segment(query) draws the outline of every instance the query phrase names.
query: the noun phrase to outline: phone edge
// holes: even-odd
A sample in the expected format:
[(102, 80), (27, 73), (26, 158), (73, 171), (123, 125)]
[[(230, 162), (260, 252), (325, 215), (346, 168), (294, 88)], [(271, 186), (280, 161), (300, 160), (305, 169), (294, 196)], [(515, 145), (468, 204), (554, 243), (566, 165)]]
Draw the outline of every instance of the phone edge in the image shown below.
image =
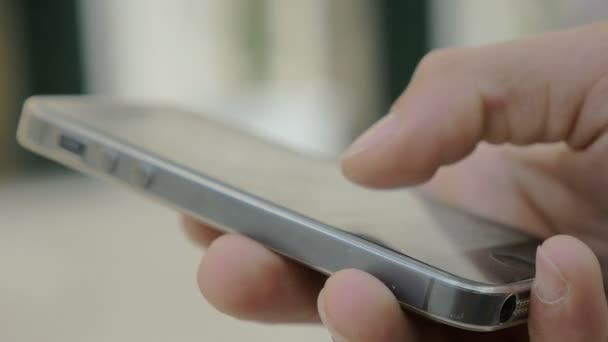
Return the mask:
[[(344, 268), (357, 268), (369, 272), (383, 281), (393, 292), (403, 306), (427, 317), (446, 324), (469, 330), (488, 331), (498, 330), (525, 322), (531, 281), (526, 281), (498, 286), (477, 284), (446, 274), (427, 265), (378, 245), (367, 243), (362, 239), (268, 203), (262, 203), (257, 199), (146, 153), (128, 145), (112, 141), (96, 132), (79, 126), (40, 108), (45, 103), (36, 97), (26, 101), (18, 129), (17, 139), (22, 146), (73, 169), (99, 178), (126, 185), (131, 189), (156, 199), (171, 207), (228, 231), (237, 232), (253, 238), (279, 253), (325, 274), (330, 274)], [(94, 158), (60, 154), (56, 140), (57, 134), (70, 134), (85, 140), (92, 150), (98, 149), (115, 153), (117, 161), (110, 172)], [(512, 319), (502, 323), (496, 320), (496, 315), (511, 296), (516, 296), (516, 305)], [(248, 212), (245, 218), (237, 219), (236, 224), (225, 217), (216, 217), (209, 211), (226, 212), (226, 205), (238, 213)], [(286, 234), (271, 234), (288, 226), (294, 232), (312, 234), (305, 237), (290, 236), (292, 242), (279, 241), (275, 238)], [(307, 239), (329, 253), (312, 252), (308, 249), (298, 249)], [(451, 303), (452, 307), (429, 307), (430, 303)], [(396, 279), (395, 274), (407, 273), (407, 279)], [(260, 215), (264, 216), (255, 227), (249, 223), (260, 219)]]

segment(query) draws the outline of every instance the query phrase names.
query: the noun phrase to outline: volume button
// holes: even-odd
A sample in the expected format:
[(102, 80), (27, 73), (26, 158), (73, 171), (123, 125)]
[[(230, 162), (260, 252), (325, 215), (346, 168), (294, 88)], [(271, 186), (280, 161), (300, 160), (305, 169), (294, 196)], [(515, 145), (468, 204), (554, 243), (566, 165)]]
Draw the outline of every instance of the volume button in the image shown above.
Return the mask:
[(113, 173), (117, 169), (118, 159), (118, 153), (109, 149), (105, 148), (101, 148), (98, 152), (97, 160), (98, 166), (99, 164), (100, 169), (108, 173)]
[(154, 177), (154, 171), (153, 167), (149, 165), (142, 162), (133, 161), (133, 163), (130, 168), (129, 173), (129, 181), (134, 185), (145, 188), (149, 186), (152, 182)]

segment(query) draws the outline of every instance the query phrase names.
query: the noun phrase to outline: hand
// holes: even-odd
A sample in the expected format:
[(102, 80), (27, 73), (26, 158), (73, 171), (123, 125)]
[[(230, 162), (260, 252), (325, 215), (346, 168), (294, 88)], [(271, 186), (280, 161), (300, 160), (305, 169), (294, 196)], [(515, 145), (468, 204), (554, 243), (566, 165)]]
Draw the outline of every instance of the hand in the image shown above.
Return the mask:
[(442, 326), (402, 311), (392, 294), (383, 284), (368, 274), (354, 270), (341, 271), (327, 279), (277, 255), (245, 237), (220, 234), (191, 220), (185, 222), (193, 237), (209, 247), (200, 267), (199, 284), (206, 299), (221, 311), (239, 318), (267, 322), (323, 322), (336, 341), (486, 341), (583, 342), (608, 341), (608, 313), (601, 266), (608, 265), (608, 23), (593, 25), (485, 47), (442, 50), (432, 53), (422, 61), (407, 89), (394, 105), (390, 114), (365, 133), (346, 153), (343, 162), (344, 175), (362, 185), (382, 188), (419, 185), (439, 199), (486, 217), (519, 227), (546, 240), (537, 252), (537, 272), (533, 287), (528, 325), (493, 333), (473, 333)]

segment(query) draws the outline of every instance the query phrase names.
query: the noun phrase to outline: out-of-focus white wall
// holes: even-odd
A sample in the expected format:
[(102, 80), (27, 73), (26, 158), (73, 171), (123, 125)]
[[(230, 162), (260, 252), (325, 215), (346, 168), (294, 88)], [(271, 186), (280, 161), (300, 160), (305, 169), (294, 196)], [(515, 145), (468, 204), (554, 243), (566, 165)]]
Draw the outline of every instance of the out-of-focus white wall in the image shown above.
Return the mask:
[(545, 26), (550, 15), (543, 16), (541, 8), (553, 12), (554, 2), (543, 0), (532, 1), (522, 0), (496, 0), (490, 1), (468, 0), (432, 0), (431, 5), (432, 18), (431, 35), (431, 46), (436, 47), (463, 46), (479, 45), (509, 39), (531, 32), (536, 31)]
[[(238, 121), (242, 124), (294, 147), (314, 153), (336, 154), (352, 140), (353, 134), (380, 114), (377, 106), (381, 93), (378, 69), (373, 4), (365, 0), (341, 0), (329, 2), (322, 0), (176, 0), (172, 1), (116, 0), (99, 1), (82, 0), (85, 55), (90, 92), (123, 96), (155, 101), (171, 101), (195, 110), (206, 110)], [(246, 36), (258, 35), (265, 51), (254, 51), (256, 42)], [(257, 21), (258, 27), (246, 25)]]
[(431, 45), (436, 48), (440, 47), (461, 46), (472, 46), (513, 39), (529, 34), (589, 23), (599, 20), (606, 20), (608, 16), (608, 3), (604, 0), (537, 0), (533, 1), (525, 0), (494, 0), (490, 1), (470, 0), (431, 0), (431, 7), (432, 24), (431, 29)]
[(177, 0), (173, 1), (113, 0), (102, 1), (82, 0), (85, 58), (89, 87), (92, 92), (160, 100), (176, 100), (197, 103), (203, 103), (238, 87), (244, 67), (235, 35), (236, 25), (230, 25), (231, 5), (236, 1)]
[(576, 1), (566, 0), (555, 0), (558, 4), (554, 17), (554, 23), (553, 27), (557, 26), (562, 27), (568, 27), (590, 23), (608, 19), (608, 1), (602, 0), (580, 0)]

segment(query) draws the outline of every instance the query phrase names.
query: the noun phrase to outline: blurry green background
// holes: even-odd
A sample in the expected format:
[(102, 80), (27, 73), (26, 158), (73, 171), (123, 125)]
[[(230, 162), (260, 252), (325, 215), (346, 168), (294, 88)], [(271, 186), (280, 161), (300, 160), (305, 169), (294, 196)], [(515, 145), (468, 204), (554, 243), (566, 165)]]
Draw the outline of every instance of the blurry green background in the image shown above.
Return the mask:
[(405, 86), (420, 58), (433, 47), (476, 45), (519, 37), (531, 33), (605, 19), (608, 11), (606, 0), (431, 0), (53, 0), (0, 0), (0, 341), (165, 341), (169, 340), (216, 341), (331, 341), (325, 331), (315, 326), (269, 326), (239, 321), (219, 314), (201, 299), (195, 281), (196, 267), (202, 253), (180, 233), (176, 212), (126, 190), (69, 172), (44, 159), (32, 155), (16, 146), (14, 135), (23, 99), (34, 94), (104, 94), (151, 101), (172, 102), (193, 110), (231, 117), (247, 127), (295, 148), (332, 155), (340, 153), (359, 133), (384, 114)]
[(20, 107), (25, 98), (33, 94), (77, 94), (83, 92), (82, 60), (80, 42), (81, 37), (78, 21), (78, 1), (61, 0), (52, 2), (37, 0), (9, 1), (5, 0), (0, 5), (0, 157), (0, 177), (3, 172), (22, 170), (28, 168), (50, 167), (51, 163), (30, 154), (18, 147), (14, 138)]

